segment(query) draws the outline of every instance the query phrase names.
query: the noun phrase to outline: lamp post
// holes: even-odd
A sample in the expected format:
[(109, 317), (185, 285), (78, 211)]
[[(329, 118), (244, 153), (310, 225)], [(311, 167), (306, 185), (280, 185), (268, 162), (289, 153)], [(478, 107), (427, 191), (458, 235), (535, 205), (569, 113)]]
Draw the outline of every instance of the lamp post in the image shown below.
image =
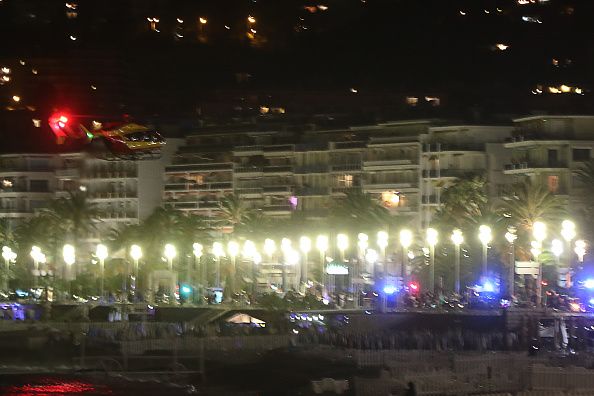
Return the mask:
[(232, 295), (235, 291), (236, 264), (236, 257), (238, 256), (240, 248), (238, 243), (234, 241), (230, 241), (227, 245), (227, 252), (231, 259), (231, 268), (229, 280), (229, 294)]
[(320, 280), (324, 289), (326, 286), (326, 271), (325, 269), (326, 253), (328, 250), (328, 237), (324, 235), (318, 235), (316, 239), (316, 247), (320, 254)]
[(205, 292), (206, 286), (206, 263), (201, 264), (201, 258), (203, 254), (203, 245), (199, 243), (193, 243), (193, 249), (194, 261), (195, 267), (200, 267), (200, 304), (204, 303)]
[(104, 298), (104, 266), (105, 260), (108, 256), (108, 247), (102, 244), (98, 244), (96, 248), (96, 256), (99, 260), (100, 268), (100, 294), (101, 298)]
[(456, 294), (460, 295), (460, 246), (464, 241), (464, 239), (462, 231), (458, 229), (454, 229), (451, 236), (451, 239), (455, 246), (455, 260), (454, 271), (455, 285), (454, 289)]
[(260, 253), (256, 251), (255, 251), (252, 257), (252, 276), (253, 280), (252, 287), (253, 287), (252, 294), (255, 300), (256, 296), (258, 289), (258, 270), (259, 266), (262, 261), (262, 258)]
[(401, 274), (403, 282), (403, 285), (406, 285), (407, 278), (408, 256), (408, 249), (411, 245), (413, 240), (413, 235), (411, 231), (407, 229), (400, 230), (399, 240), (402, 248), (402, 257)]
[(212, 252), (213, 254), (216, 258), (216, 264), (215, 285), (217, 288), (221, 288), (220, 271), (221, 257), (225, 257), (225, 252), (222, 243), (218, 242), (214, 242), (212, 246)]
[(506, 232), (505, 237), (509, 245), (510, 252), (509, 253), (509, 262), (508, 285), (508, 292), (511, 298), (514, 296), (515, 290), (515, 247), (514, 243), (517, 238), (516, 230), (515, 227), (508, 227), (508, 231)]
[(7, 246), (3, 246), (2, 249), (2, 256), (5, 262), (5, 272), (3, 288), (7, 293), (9, 290), (9, 285), (10, 263), (15, 261), (17, 257), (17, 253), (13, 252), (11, 248)]
[(276, 245), (273, 239), (265, 239), (264, 244), (264, 252), (268, 257), (269, 262), (272, 262), (272, 257), (276, 250)]
[[(75, 251), (75, 247), (69, 244), (67, 244), (63, 246), (63, 259), (67, 267), (68, 274), (70, 275), (72, 265), (74, 265), (76, 260)], [(73, 295), (72, 294), (71, 287), (72, 280), (71, 276), (68, 276), (69, 286), (69, 296)], [(36, 260), (36, 262), (42, 261), (44, 260)]]
[(492, 239), (492, 235), (490, 226), (485, 225), (481, 225), (479, 228), (479, 239), (482, 244), (482, 275), (487, 277), (488, 265), (488, 246)]
[(342, 233), (337, 235), (337, 248), (339, 249), (341, 256), (341, 261), (346, 261), (345, 252), (348, 247), (349, 243), (348, 236)]
[(428, 228), (426, 231), (426, 240), (430, 248), (430, 272), (429, 281), (430, 285), (429, 289), (433, 294), (435, 287), (435, 246), (438, 241), (438, 231), (432, 228)]
[(578, 257), (579, 261), (583, 262), (585, 254), (586, 254), (586, 242), (582, 240), (576, 240), (575, 242), (575, 246), (574, 251)]
[(169, 271), (173, 271), (173, 259), (177, 256), (177, 252), (175, 246), (171, 244), (166, 244), (164, 248), (164, 255), (168, 262), (168, 269)]
[[(250, 271), (252, 274), (252, 287), (255, 282), (254, 273), (255, 275), (255, 268), (254, 260), (255, 256), (258, 252), (257, 253), (256, 245), (250, 240), (246, 240), (244, 243), (242, 253), (243, 257), (251, 261), (251, 267)], [(253, 286), (252, 288), (252, 292), (254, 290)]]
[(283, 254), (283, 260), (281, 270), (282, 268), (282, 288), (283, 292), (287, 291), (286, 267), (288, 262), (288, 257), (290, 253), (292, 250), (291, 244), (291, 240), (287, 238), (283, 238), (281, 241), (281, 250)]
[[(383, 267), (383, 273), (387, 272), (387, 260), (386, 249), (388, 245), (388, 241), (389, 237), (387, 232), (383, 231), (379, 231), (377, 234), (377, 244), (380, 249), (381, 255), (381, 259)], [(376, 275), (375, 266), (374, 268), (374, 278)]]
[(36, 283), (38, 282), (38, 278), (40, 274), (39, 268), (39, 264), (42, 263), (42, 264), (46, 262), (46, 257), (42, 252), (40, 248), (36, 246), (32, 246), (30, 254), (34, 262), (34, 268), (32, 272), (34, 276), (37, 280), (36, 279)]
[(571, 248), (571, 244), (572, 240), (576, 237), (575, 223), (569, 220), (564, 220), (562, 223), (561, 237), (562, 236), (566, 244), (565, 248), (567, 257), (566, 267), (567, 265), (566, 284), (566, 288), (571, 288), (571, 267), (572, 261)]
[[(136, 289), (138, 280), (139, 272), (139, 261), (142, 256), (142, 250), (140, 246), (135, 244), (130, 247), (130, 257), (133, 259), (134, 263), (134, 272), (133, 281), (131, 284), (131, 288), (133, 293), (136, 293)], [(166, 248), (166, 253), (167, 251), (167, 246)]]
[[(370, 266), (375, 267), (375, 265), (378, 260), (379, 256), (377, 251), (373, 249), (368, 249), (366, 252), (365, 256), (365, 260)], [(359, 295), (357, 295), (356, 299), (358, 302), (359, 298)]]
[(307, 285), (308, 277), (308, 254), (311, 250), (311, 239), (305, 235), (300, 238), (300, 249), (303, 255), (302, 257), (301, 276), (301, 284), (304, 285), (304, 292)]
[(539, 308), (542, 304), (542, 264), (539, 257), (542, 252), (542, 243), (546, 237), (547, 231), (546, 224), (539, 221), (533, 222), (533, 236), (535, 240), (536, 244), (533, 244), (533, 254), (536, 253), (535, 258), (538, 262), (537, 292), (537, 305)]

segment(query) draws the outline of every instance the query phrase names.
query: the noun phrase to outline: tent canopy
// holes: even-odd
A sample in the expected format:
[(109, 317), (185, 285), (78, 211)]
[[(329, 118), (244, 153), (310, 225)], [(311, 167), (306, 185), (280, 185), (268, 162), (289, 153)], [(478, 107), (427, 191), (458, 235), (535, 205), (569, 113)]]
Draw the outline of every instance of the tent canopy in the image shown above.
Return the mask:
[(261, 320), (244, 313), (237, 313), (226, 320), (227, 323), (244, 324), (264, 324), (265, 322)]

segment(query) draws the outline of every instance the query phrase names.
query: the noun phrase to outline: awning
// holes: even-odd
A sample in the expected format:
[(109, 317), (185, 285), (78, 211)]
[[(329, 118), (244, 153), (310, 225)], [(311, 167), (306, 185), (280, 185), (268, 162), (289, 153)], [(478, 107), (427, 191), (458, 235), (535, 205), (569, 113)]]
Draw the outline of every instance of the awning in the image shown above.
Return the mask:
[(244, 313), (237, 313), (226, 320), (226, 322), (230, 323), (241, 324), (264, 324), (265, 322), (261, 320)]

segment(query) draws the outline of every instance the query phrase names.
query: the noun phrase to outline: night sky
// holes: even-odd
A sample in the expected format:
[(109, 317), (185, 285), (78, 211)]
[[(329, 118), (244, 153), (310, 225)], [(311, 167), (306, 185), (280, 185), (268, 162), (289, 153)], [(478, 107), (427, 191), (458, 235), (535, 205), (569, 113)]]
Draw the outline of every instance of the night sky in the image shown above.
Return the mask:
[[(367, 120), (431, 117), (483, 120), (542, 111), (553, 113), (592, 113), (593, 28), (594, 5), (592, 1), (470, 0), (319, 0), (315, 2), (286, 0), (133, 0), (101, 1), (3, 0), (0, 4), (1, 63), (11, 69), (10, 81), (0, 87), (3, 124), (15, 125), (14, 119), (44, 118), (52, 108), (67, 108), (82, 114), (120, 115), (126, 113), (143, 118), (175, 120), (197, 118), (221, 122), (257, 115), (260, 105), (286, 108), (286, 118), (323, 113), (357, 113)], [(414, 108), (404, 102), (407, 96), (422, 99)], [(439, 97), (440, 106), (431, 106), (424, 97)], [(563, 85), (570, 88), (568, 93), (550, 93)], [(148, 18), (158, 20), (152, 31)], [(14, 94), (22, 98), (17, 105), (13, 100)], [(508, 46), (504, 51), (495, 44)], [(248, 37), (251, 28), (257, 32)]]

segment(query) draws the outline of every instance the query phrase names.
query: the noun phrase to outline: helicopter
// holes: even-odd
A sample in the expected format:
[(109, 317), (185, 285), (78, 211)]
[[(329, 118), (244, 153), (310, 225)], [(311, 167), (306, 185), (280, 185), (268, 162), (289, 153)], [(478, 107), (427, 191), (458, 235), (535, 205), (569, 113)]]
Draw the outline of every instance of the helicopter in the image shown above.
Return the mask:
[(155, 130), (142, 125), (126, 121), (116, 122), (100, 122), (93, 119), (89, 125), (85, 125), (82, 121), (89, 116), (74, 116), (64, 112), (55, 112), (48, 119), (49, 125), (56, 138), (56, 144), (61, 145), (68, 145), (78, 150), (83, 150), (98, 158), (108, 160), (127, 160), (158, 159), (161, 155), (161, 149), (166, 143), (165, 139)]

